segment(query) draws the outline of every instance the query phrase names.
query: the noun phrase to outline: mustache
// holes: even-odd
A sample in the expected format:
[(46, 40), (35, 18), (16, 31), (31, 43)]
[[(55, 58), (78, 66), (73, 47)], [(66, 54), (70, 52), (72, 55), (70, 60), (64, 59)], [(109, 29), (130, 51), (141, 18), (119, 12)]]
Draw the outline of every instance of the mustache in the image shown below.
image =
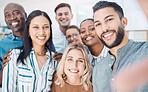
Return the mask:
[(102, 33), (101, 35), (101, 39), (102, 38), (104, 34), (111, 31), (116, 32), (113, 28), (112, 30), (107, 30), (107, 31)]

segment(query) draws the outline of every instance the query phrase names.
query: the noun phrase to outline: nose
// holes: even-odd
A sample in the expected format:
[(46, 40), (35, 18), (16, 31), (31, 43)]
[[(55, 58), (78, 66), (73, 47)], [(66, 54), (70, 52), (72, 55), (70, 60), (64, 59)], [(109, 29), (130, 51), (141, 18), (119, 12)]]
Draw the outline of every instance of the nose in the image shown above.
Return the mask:
[(108, 30), (109, 30), (109, 26), (105, 24), (102, 24), (102, 31), (105, 32)]
[(45, 32), (44, 28), (41, 28), (40, 31), (40, 35), (43, 35)]
[(10, 20), (12, 20), (16, 19), (15, 15), (10, 15)]
[(86, 34), (89, 35), (90, 35), (90, 33), (89, 28), (87, 31), (86, 29)]
[(73, 64), (73, 67), (77, 67), (77, 64), (78, 66), (76, 59)]

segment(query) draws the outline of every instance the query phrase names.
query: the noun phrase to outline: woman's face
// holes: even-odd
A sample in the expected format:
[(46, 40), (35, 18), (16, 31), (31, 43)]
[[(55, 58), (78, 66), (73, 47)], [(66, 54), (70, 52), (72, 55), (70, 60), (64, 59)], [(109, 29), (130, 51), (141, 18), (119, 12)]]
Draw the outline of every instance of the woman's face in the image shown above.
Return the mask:
[(45, 17), (41, 15), (42, 16), (37, 16), (32, 19), (30, 24), (29, 31), (29, 36), (31, 37), (32, 41), (33, 47), (40, 46), (45, 46), (45, 44), (49, 38), (50, 36), (50, 27), (49, 20)]
[(67, 55), (66, 61), (65, 62), (64, 71), (67, 77), (67, 81), (69, 81), (69, 82), (73, 80), (78, 80), (74, 82), (81, 82), (81, 77), (84, 71), (86, 66), (85, 65), (85, 61), (83, 53), (79, 50), (75, 49), (73, 49), (69, 51)]

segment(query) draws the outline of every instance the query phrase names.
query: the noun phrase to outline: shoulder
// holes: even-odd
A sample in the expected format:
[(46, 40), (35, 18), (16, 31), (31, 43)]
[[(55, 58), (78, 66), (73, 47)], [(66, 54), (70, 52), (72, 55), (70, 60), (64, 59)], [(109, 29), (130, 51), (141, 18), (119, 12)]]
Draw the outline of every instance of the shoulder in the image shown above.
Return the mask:
[(9, 40), (12, 39), (13, 34), (10, 34), (0, 40), (1, 41)]

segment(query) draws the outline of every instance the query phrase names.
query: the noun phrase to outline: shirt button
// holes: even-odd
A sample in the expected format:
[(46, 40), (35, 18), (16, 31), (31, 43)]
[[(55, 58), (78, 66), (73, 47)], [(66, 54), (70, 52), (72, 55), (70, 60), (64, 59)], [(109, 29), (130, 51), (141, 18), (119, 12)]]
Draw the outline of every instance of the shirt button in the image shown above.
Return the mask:
[(112, 57), (111, 55), (111, 59), (114, 59), (113, 55)]
[(114, 81), (114, 78), (110, 79), (113, 81)]
[(109, 64), (110, 68), (112, 65), (113, 64)]

